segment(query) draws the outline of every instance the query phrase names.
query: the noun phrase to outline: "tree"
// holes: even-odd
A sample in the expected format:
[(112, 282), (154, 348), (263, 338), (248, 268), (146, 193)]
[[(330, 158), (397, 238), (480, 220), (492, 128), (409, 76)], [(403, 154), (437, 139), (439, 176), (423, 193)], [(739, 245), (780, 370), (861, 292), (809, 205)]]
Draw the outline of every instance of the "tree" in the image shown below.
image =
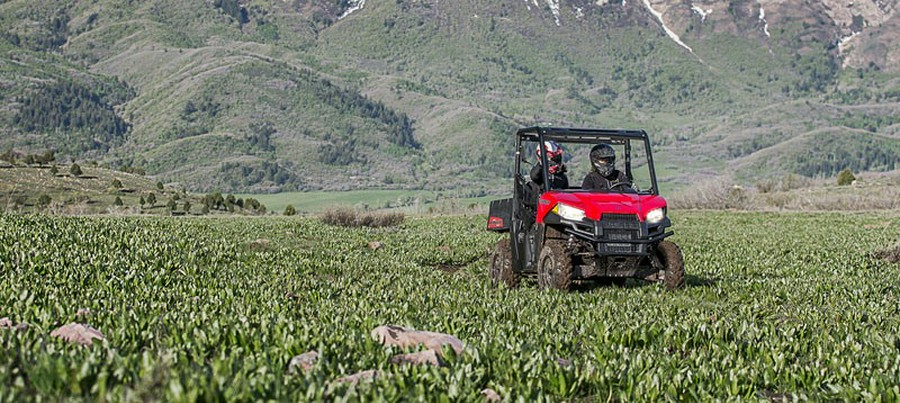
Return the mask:
[(123, 206), (124, 203), (123, 203), (122, 199), (118, 196), (117, 196), (113, 204), (116, 206)]
[(187, 213), (189, 213), (191, 208), (191, 204), (190, 202), (186, 200), (183, 205), (183, 210)]
[(24, 163), (27, 165), (32, 165), (36, 163), (34, 155), (29, 154), (25, 156)]
[(83, 174), (83, 173), (80, 167), (77, 163), (73, 163), (70, 168), (70, 174), (76, 177), (78, 177)]
[(50, 169), (50, 173), (55, 176), (56, 175), (58, 174), (58, 167), (54, 164)]
[(146, 201), (143, 196), (141, 196), (139, 202), (140, 206), (143, 208), (146, 203)]
[(855, 175), (853, 173), (848, 167), (840, 171), (837, 177), (837, 184), (840, 186), (844, 186), (852, 184), (856, 179)]
[(293, 205), (290, 204), (286, 206), (286, 207), (283, 214), (285, 216), (293, 216), (297, 214), (297, 212)]
[(123, 185), (121, 181), (117, 178), (114, 178), (111, 183), (111, 187), (116, 188), (114, 189), (119, 189), (123, 188)]
[(177, 204), (175, 200), (170, 198), (167, 204), (168, 209), (171, 211), (175, 211), (177, 207)]
[(44, 194), (39, 197), (38, 202), (38, 206), (43, 208), (47, 206), (51, 203), (52, 199), (49, 195), (45, 194)]
[(157, 189), (159, 190), (163, 190), (164, 188), (164, 186), (162, 182), (160, 181), (158, 181), (156, 185)]
[(156, 194), (152, 192), (147, 196), (146, 201), (152, 209), (153, 206), (154, 208), (155, 203), (157, 200), (155, 195)]

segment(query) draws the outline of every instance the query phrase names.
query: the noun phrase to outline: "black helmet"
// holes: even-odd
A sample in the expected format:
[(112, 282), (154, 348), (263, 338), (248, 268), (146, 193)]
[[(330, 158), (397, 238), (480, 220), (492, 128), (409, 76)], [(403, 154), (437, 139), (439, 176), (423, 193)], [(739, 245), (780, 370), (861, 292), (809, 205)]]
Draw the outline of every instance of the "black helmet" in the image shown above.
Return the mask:
[(607, 176), (611, 174), (615, 168), (615, 150), (609, 144), (598, 144), (591, 149), (590, 156), (591, 165), (596, 172), (603, 176)]

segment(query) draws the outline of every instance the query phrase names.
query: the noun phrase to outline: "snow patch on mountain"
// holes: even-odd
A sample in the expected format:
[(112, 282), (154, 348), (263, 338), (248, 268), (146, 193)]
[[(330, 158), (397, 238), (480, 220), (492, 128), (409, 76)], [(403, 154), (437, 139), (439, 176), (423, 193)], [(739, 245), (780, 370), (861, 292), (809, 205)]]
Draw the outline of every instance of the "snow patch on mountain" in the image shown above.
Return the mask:
[(662, 14), (654, 9), (651, 4), (649, 0), (643, 0), (644, 4), (651, 13), (654, 16), (658, 19), (662, 26), (666, 34), (675, 42), (679, 45), (688, 50), (690, 53), (695, 55), (691, 47), (684, 43), (677, 34), (667, 27), (663, 19)]
[(556, 25), (559, 26), (561, 25), (560, 20), (560, 9), (559, 0), (545, 0), (552, 13), (554, 17)]
[(696, 13), (701, 16), (701, 22), (705, 22), (706, 17), (714, 10), (710, 9), (704, 10), (700, 7), (692, 4), (692, 8), (691, 9)]
[(348, 3), (349, 7), (345, 11), (343, 14), (338, 17), (338, 20), (342, 19), (348, 16), (352, 13), (359, 10), (363, 9), (365, 4), (366, 0), (349, 0)]
[(767, 21), (765, 17), (765, 11), (763, 7), (760, 7), (759, 16), (758, 18), (760, 22), (764, 24), (763, 28), (764, 32), (767, 37), (771, 37), (770, 33), (768, 29), (768, 25)]

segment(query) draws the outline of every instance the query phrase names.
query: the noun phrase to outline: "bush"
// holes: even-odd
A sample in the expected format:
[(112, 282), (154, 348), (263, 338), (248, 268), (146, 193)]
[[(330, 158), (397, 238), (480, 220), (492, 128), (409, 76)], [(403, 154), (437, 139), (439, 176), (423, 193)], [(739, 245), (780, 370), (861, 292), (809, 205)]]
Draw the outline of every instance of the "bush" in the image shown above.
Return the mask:
[(122, 199), (118, 196), (117, 196), (113, 204), (116, 206), (123, 206), (124, 203), (123, 203)]
[(371, 213), (361, 212), (348, 208), (339, 208), (337, 209), (329, 210), (322, 214), (320, 220), (324, 223), (330, 225), (348, 227), (387, 227), (400, 225), (405, 219), (404, 213)]
[(80, 167), (77, 163), (73, 163), (70, 168), (70, 174), (77, 177), (83, 174), (83, 173)]
[(741, 186), (735, 185), (729, 178), (721, 177), (701, 181), (672, 196), (669, 200), (670, 207), (682, 209), (712, 209), (716, 210), (731, 209), (747, 209), (751, 207), (751, 194)]
[(287, 205), (283, 213), (284, 216), (293, 216), (297, 214), (297, 212), (293, 205), (289, 204), (290, 205)]
[(837, 182), (838, 186), (844, 186), (852, 184), (856, 179), (855, 175), (853, 173), (849, 168), (845, 168), (838, 174), (837, 178)]
[(52, 202), (52, 198), (48, 195), (44, 194), (39, 197), (38, 202), (38, 206), (42, 207), (46, 207), (47, 206)]
[(120, 189), (123, 188), (123, 184), (122, 183), (119, 179), (113, 179), (111, 182), (111, 187), (116, 189)]

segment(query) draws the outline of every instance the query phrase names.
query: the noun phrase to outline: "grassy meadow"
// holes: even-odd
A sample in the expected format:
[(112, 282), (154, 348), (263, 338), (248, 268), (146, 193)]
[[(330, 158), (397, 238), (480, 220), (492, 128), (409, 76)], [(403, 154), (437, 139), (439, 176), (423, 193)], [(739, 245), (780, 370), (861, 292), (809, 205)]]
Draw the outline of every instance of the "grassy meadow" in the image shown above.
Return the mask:
[[(876, 213), (672, 212), (676, 241), (683, 249), (688, 276), (686, 289), (668, 293), (660, 285), (637, 282), (567, 293), (539, 291), (533, 285), (514, 290), (489, 288), (487, 254), (499, 237), (483, 230), (485, 217), (408, 218), (400, 226), (380, 229), (331, 227), (309, 217), (164, 218), (160, 217), (64, 217), (0, 214), (0, 319), (0, 365), (0, 400), (338, 400), (483, 400), (482, 390), (489, 388), (508, 400), (734, 400), (739, 399), (896, 400), (900, 397), (900, 281), (900, 265), (879, 260), (874, 254), (900, 240), (900, 216), (895, 210)], [(444, 349), (443, 366), (393, 364), (392, 356), (417, 350), (383, 346), (369, 335), (374, 328), (388, 324), (455, 335), (466, 345), (460, 355)], [(67, 343), (50, 334), (59, 326), (74, 322), (92, 326), (104, 336), (86, 347)], [(310, 350), (319, 354), (306, 370), (291, 369), (292, 358)], [(342, 377), (367, 370), (380, 371), (372, 381), (342, 382)]]

